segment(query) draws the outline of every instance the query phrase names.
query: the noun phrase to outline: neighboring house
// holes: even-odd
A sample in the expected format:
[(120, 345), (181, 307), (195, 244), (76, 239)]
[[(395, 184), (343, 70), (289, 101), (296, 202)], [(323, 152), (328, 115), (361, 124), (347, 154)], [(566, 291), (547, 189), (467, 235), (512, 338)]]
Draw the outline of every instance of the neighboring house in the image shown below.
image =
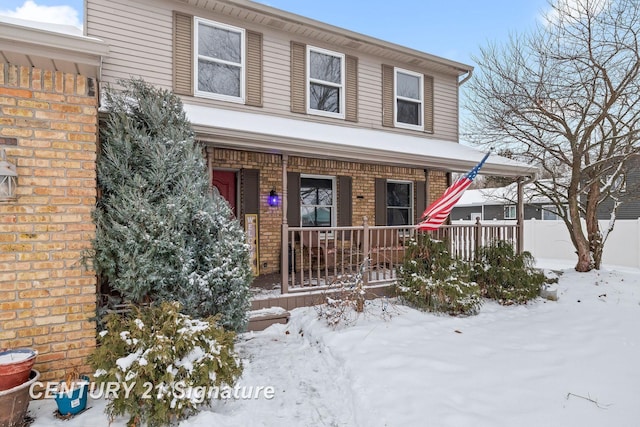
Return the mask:
[(7, 161), (16, 166), (17, 185), (14, 197), (5, 197), (0, 190), (0, 348), (32, 347), (38, 351), (35, 368), (41, 372), (43, 381), (64, 379), (65, 370), (77, 369), (81, 372), (90, 372), (84, 358), (95, 348), (96, 275), (82, 265), (82, 252), (90, 247), (94, 232), (91, 215), (96, 199), (97, 80), (102, 57), (108, 53), (108, 48), (101, 41), (83, 36), (82, 31), (73, 27), (31, 22), (0, 16), (0, 149), (6, 152)]
[[(86, 7), (86, 34), (103, 40), (112, 49), (102, 64), (102, 84), (115, 84), (117, 79), (135, 76), (180, 94), (199, 141), (205, 146), (212, 183), (230, 203), (240, 221), (245, 224), (257, 217), (257, 266), (261, 274), (278, 272), (287, 253), (282, 240), (282, 227), (334, 227), (360, 225), (366, 216), (371, 225), (408, 225), (416, 223), (427, 204), (437, 198), (450, 183), (450, 171), (468, 171), (482, 158), (481, 151), (459, 144), (459, 87), (472, 74), (471, 66), (404, 47), (253, 2), (241, 0), (164, 0), (88, 0)], [(503, 176), (532, 175), (536, 169), (498, 156), (490, 156), (482, 172)]]
[[(475, 220), (479, 218), (481, 221), (502, 220), (516, 220), (517, 210), (517, 186), (515, 183), (505, 187), (480, 189), (467, 190), (453, 209), (450, 216), (453, 224), (458, 220)], [(533, 186), (529, 185), (524, 187), (524, 219), (557, 220), (556, 208), (547, 198), (535, 197), (530, 194)]]
[[(517, 188), (515, 183), (505, 187), (467, 190), (453, 209), (451, 213), (451, 220), (474, 220), (479, 217), (481, 221), (498, 220), (516, 220), (516, 198)], [(611, 184), (619, 190), (618, 197), (621, 204), (617, 209), (616, 219), (637, 220), (640, 216), (640, 174), (639, 170), (640, 162), (640, 157), (636, 157), (629, 160), (624, 173)], [(557, 208), (548, 198), (533, 194), (533, 184), (524, 186), (524, 219), (551, 220), (559, 220), (560, 218), (557, 214)], [(606, 198), (598, 207), (598, 219), (603, 220), (610, 219), (614, 201), (610, 198)]]

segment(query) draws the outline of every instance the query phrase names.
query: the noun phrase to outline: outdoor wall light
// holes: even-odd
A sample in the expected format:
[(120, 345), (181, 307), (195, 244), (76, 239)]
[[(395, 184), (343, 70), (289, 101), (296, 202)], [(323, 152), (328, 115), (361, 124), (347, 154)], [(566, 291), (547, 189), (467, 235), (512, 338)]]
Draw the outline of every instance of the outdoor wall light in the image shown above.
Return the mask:
[(274, 207), (278, 205), (279, 197), (274, 187), (270, 192), (268, 197), (267, 200), (269, 206)]
[(4, 148), (0, 152), (0, 201), (9, 201), (16, 198), (17, 174), (15, 165), (6, 160), (6, 154)]

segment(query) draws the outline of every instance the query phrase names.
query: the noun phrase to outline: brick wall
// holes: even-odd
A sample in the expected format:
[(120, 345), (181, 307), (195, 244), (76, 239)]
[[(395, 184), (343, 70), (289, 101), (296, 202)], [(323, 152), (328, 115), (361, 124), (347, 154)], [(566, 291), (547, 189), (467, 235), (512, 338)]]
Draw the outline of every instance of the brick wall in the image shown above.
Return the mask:
[(36, 364), (43, 380), (62, 379), (67, 368), (77, 367), (84, 373), (90, 373), (84, 359), (95, 346), (95, 324), (91, 319), (96, 313), (96, 279), (94, 273), (83, 268), (81, 260), (83, 250), (88, 248), (94, 235), (91, 213), (96, 201), (96, 150), (97, 102), (93, 81), (82, 76), (0, 63), (0, 140), (9, 160), (17, 166), (18, 179), (17, 200), (0, 203), (0, 347), (32, 347), (39, 351)]
[[(432, 201), (439, 197), (447, 187), (446, 172), (429, 171), (426, 179), (424, 169), (410, 168), (331, 160), (306, 158), (302, 157), (288, 157), (288, 171), (302, 173), (335, 176), (346, 175), (352, 177), (352, 192), (353, 198), (352, 225), (362, 225), (364, 216), (368, 217), (370, 226), (375, 223), (375, 178), (382, 178), (413, 181), (423, 181), (428, 178), (428, 202)], [(238, 170), (247, 168), (260, 170), (260, 179), (259, 250), (260, 274), (280, 272), (282, 206), (269, 207), (265, 198), (274, 187), (281, 196), (283, 192), (282, 177), (282, 156), (273, 154), (237, 151), (209, 147), (207, 151), (210, 167), (215, 168)]]

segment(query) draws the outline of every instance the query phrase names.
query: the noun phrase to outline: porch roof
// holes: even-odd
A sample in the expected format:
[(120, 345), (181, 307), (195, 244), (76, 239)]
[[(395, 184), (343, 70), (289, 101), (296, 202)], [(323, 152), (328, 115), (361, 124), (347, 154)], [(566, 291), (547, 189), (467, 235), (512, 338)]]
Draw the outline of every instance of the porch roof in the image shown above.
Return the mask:
[[(301, 120), (270, 115), (220, 109), (185, 103), (184, 108), (200, 140), (211, 142), (218, 147), (277, 153), (309, 157), (316, 157), (350, 161), (377, 163), (424, 168), (430, 168), (455, 172), (467, 172), (479, 162), (484, 154), (481, 150), (454, 142), (379, 130), (335, 125), (305, 120)], [(535, 176), (538, 169), (533, 166), (496, 155), (491, 155), (481, 170), (481, 174), (501, 176)]]
[(27, 67), (37, 67), (43, 69), (83, 75), (94, 78), (99, 76), (102, 57), (109, 54), (109, 46), (101, 40), (91, 37), (84, 36), (81, 29), (72, 26), (32, 21), (9, 17), (0, 15), (0, 57), (4, 57), (10, 63)]

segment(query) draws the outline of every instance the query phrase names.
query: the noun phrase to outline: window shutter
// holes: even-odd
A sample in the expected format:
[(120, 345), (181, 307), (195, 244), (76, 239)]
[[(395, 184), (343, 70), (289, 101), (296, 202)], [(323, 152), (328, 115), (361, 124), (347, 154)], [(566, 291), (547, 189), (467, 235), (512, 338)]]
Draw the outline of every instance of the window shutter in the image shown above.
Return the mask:
[(352, 208), (353, 204), (352, 193), (352, 178), (349, 176), (339, 176), (338, 179), (338, 226), (352, 226)]
[(176, 94), (183, 95), (193, 95), (194, 90), (193, 85), (193, 17), (188, 15), (173, 11), (173, 90)]
[(287, 172), (287, 191), (288, 195), (287, 202), (288, 207), (287, 218), (288, 225), (294, 227), (298, 227), (301, 225), (300, 210), (300, 173), (296, 172)]
[(434, 91), (433, 84), (434, 84), (432, 76), (424, 75), (424, 131), (430, 133), (434, 133)]
[(383, 226), (387, 225), (387, 198), (386, 185), (387, 181), (383, 178), (375, 178), (375, 226)]
[(262, 107), (263, 77), (263, 51), (262, 34), (251, 31), (246, 31), (247, 43), (246, 85), (246, 105)]
[(393, 97), (394, 91), (394, 68), (391, 66), (383, 64), (382, 67), (382, 125), (388, 127), (394, 127), (394, 101)]
[(306, 45), (291, 41), (291, 79), (290, 83), (291, 99), (291, 111), (295, 113), (306, 113)]
[(345, 111), (345, 119), (348, 121), (357, 122), (358, 120), (358, 58), (351, 56), (346, 56), (345, 61), (346, 86), (345, 91), (345, 104), (346, 102)]
[(426, 208), (426, 181), (416, 181), (415, 184), (416, 199), (415, 214), (415, 223), (418, 223), (422, 215)]
[(256, 169), (241, 169), (241, 214), (258, 214), (259, 212), (260, 197), (259, 190), (259, 183), (260, 171)]

